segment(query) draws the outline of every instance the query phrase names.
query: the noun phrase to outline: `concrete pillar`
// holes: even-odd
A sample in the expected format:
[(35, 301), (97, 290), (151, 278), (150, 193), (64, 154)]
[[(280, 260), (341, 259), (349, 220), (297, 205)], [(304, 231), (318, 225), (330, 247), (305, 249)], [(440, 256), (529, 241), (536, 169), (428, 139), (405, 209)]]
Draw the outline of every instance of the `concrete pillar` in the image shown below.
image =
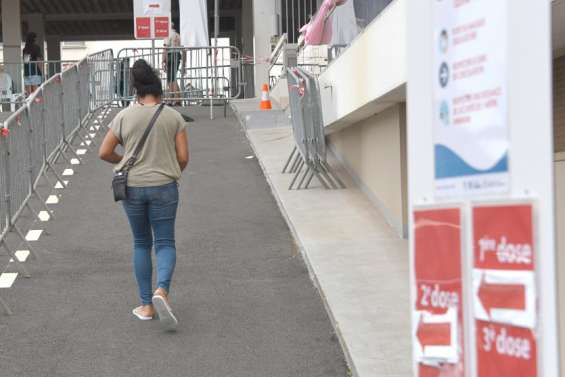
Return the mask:
[[(242, 3), (241, 40), (241, 49), (243, 56), (254, 56), (253, 29), (253, 0), (243, 0)], [(245, 98), (251, 98), (255, 97), (254, 84), (254, 66), (250, 64), (246, 64), (242, 66), (245, 84), (243, 89)]]
[(14, 88), (15, 92), (22, 93), (23, 89), (22, 55), (22, 42), (21, 19), (21, 0), (1, 0), (2, 18), (3, 50), (4, 62), (13, 63), (17, 63), (16, 65), (8, 64), (4, 70), (11, 76), (14, 83)]
[(269, 64), (265, 61), (271, 56), (271, 37), (276, 35), (277, 18), (276, 11), (276, 0), (253, 0), (253, 14), (254, 36), (254, 54), (256, 63), (255, 68), (255, 95), (261, 94), (262, 84), (269, 84)]
[[(25, 15), (24, 22), (26, 26), (24, 30), (25, 33), (33, 32), (37, 35), (36, 42), (40, 47), (43, 59), (46, 60), (45, 45), (45, 24), (43, 14), (37, 13), (33, 14)], [(26, 36), (24, 34), (24, 42)]]
[[(61, 61), (61, 40), (59, 36), (48, 36), (46, 40), (47, 42), (47, 59), (50, 61)], [(48, 68), (49, 72), (48, 73), (49, 77), (55, 73), (61, 72), (61, 64), (55, 63), (51, 63)]]

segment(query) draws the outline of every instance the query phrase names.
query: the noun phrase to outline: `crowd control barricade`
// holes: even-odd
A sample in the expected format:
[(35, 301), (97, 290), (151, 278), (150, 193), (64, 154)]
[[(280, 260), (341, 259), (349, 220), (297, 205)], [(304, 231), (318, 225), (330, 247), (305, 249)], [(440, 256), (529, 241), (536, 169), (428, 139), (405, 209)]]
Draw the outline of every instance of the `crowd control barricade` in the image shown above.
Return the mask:
[(294, 188), (299, 189), (309, 187), (315, 176), (325, 189), (336, 189), (346, 187), (333, 171), (327, 162), (326, 142), (319, 85), (317, 79), (312, 75), (299, 68), (287, 68), (287, 75), (293, 134), (296, 144), (283, 169), (283, 173), (289, 172), (295, 174), (289, 186), (290, 191)]
[[(103, 103), (110, 104), (113, 99), (111, 88), (113, 63), (112, 52), (108, 50), (90, 57), (80, 62), (65, 67), (61, 73), (55, 73), (25, 100), (17, 110), (0, 122), (0, 248), (23, 276), (30, 277), (29, 273), (15, 252), (16, 241), (37, 258), (37, 254), (20, 229), (23, 212), (31, 213), (33, 219), (40, 218), (40, 212), (45, 211), (49, 217), (54, 217), (38, 190), (40, 182), (43, 178), (50, 190), (56, 184), (63, 188), (67, 185), (57, 171), (56, 166), (57, 159), (62, 156), (70, 163), (69, 154), (80, 162), (80, 158), (74, 150), (73, 140), (78, 137), (88, 146), (92, 141), (87, 142), (80, 133), (92, 113), (92, 107), (99, 106)], [(92, 69), (97, 69), (102, 79), (95, 83)], [(0, 296), (0, 304), (9, 315), (10, 310)], [(98, 94), (98, 99), (95, 103), (91, 97)], [(51, 182), (53, 176), (57, 181)]]
[(127, 48), (119, 51), (116, 61), (116, 92), (120, 101), (127, 101), (132, 100), (133, 93), (129, 71), (137, 59), (143, 59), (155, 68), (161, 79), (164, 91), (164, 100), (175, 103), (192, 104), (205, 104), (209, 101), (226, 101), (240, 97), (242, 92), (241, 54), (236, 47), (227, 46), (223, 47), (175, 48)]
[[(70, 67), (76, 65), (77, 61), (71, 60), (41, 60), (43, 61), (21, 62), (4, 62), (0, 63), (0, 90), (4, 90), (8, 89), (9, 94), (17, 98), (22, 98), (30, 94), (27, 89), (30, 87), (29, 80), (34, 82), (33, 86), (37, 87), (47, 81), (52, 77)], [(22, 84), (21, 92), (17, 92), (15, 83), (23, 79)], [(11, 82), (10, 88), (4, 88)], [(28, 85), (25, 84), (28, 79)]]
[(90, 111), (92, 112), (112, 104), (116, 100), (115, 85), (115, 64), (113, 50), (108, 49), (88, 56), (88, 63), (90, 72)]
[(80, 104), (79, 79), (78, 66), (73, 66), (64, 71), (61, 76), (63, 89), (63, 94), (64, 99), (63, 103), (64, 135), (64, 139), (68, 140), (73, 132), (79, 127), (81, 121), (80, 116)]
[(62, 152), (68, 151), (78, 158), (72, 145), (74, 138), (79, 138), (83, 143), (87, 140), (80, 134), (81, 126), (83, 123), (84, 119), (81, 115), (81, 105), (82, 97), (85, 93), (81, 86), (88, 87), (88, 80), (85, 82), (81, 82), (80, 63), (65, 70), (61, 75), (63, 91), (62, 95), (63, 97), (63, 120), (64, 128), (63, 141), (64, 145)]
[(44, 105), (45, 125), (45, 139), (47, 156), (47, 160), (51, 161), (53, 157), (58, 151), (63, 139), (64, 121), (62, 107), (63, 109), (63, 89), (60, 75), (54, 76), (44, 84), (42, 88)]
[(87, 57), (78, 63), (79, 83), (79, 112), (81, 121), (83, 121), (89, 113), (90, 105), (90, 92), (89, 88), (90, 82), (90, 66), (88, 62)]

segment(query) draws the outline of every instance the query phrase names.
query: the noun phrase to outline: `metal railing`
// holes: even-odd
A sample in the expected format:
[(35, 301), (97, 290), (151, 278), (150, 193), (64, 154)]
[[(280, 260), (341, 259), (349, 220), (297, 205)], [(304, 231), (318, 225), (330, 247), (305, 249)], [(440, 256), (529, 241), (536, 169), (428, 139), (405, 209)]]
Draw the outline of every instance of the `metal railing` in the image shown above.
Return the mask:
[(296, 145), (286, 162), (282, 172), (295, 174), (289, 186), (289, 190), (309, 187), (314, 177), (318, 179), (324, 188), (329, 189), (345, 188), (344, 184), (332, 170), (327, 161), (326, 143), (322, 112), (320, 92), (317, 78), (297, 66), (297, 68), (287, 68), (287, 74), (293, 133)]
[(283, 56), (284, 51), (286, 45), (288, 41), (288, 37), (285, 32), (279, 39), (269, 59), (269, 85), (272, 90), (275, 87), (280, 77), (285, 74), (285, 66)]
[(116, 100), (123, 101), (133, 101), (133, 90), (131, 86), (129, 70), (135, 61), (139, 59), (144, 59), (155, 68), (161, 78), (164, 90), (164, 100), (171, 102), (177, 101), (185, 104), (204, 103), (208, 100), (215, 101), (225, 101), (240, 97), (242, 90), (241, 52), (235, 47), (227, 46), (223, 47), (175, 48), (127, 48), (119, 51), (116, 61)]
[[(328, 53), (327, 46), (316, 46), (313, 48), (302, 48), (293, 59), (289, 59), (284, 55), (288, 53), (288, 42), (286, 34), (281, 36), (270, 58), (269, 77), (270, 88), (273, 89), (278, 83), (281, 78), (285, 77), (287, 68), (299, 67), (310, 74), (318, 77), (324, 72), (328, 65)], [(298, 51), (297, 45), (293, 45), (294, 50), (293, 55)]]
[[(7, 255), (20, 273), (27, 277), (31, 276), (10, 243), (16, 241), (30, 251), (30, 255), (37, 257), (34, 247), (27, 241), (19, 224), (24, 212), (31, 214), (35, 220), (41, 217), (39, 211), (46, 212), (49, 217), (54, 216), (38, 189), (40, 182), (46, 183), (50, 191), (56, 184), (65, 187), (65, 182), (56, 167), (57, 162), (63, 158), (66, 163), (81, 162), (75, 148), (75, 144), (89, 145), (94, 142), (87, 127), (89, 121), (92, 117), (91, 106), (97, 104), (90, 101), (92, 94), (99, 92), (93, 86), (92, 68), (97, 66), (86, 59), (67, 67), (62, 73), (56, 73), (45, 82), (24, 102), (20, 108), (9, 116), (0, 126), (0, 248), (5, 250)], [(0, 297), (0, 304), (9, 315), (11, 311)]]
[[(0, 72), (9, 76), (13, 83), (13, 85), (11, 85), (12, 93), (17, 95), (26, 93), (26, 87), (34, 86), (35, 87), (39, 86), (57, 73), (60, 73), (72, 66), (76, 65), (78, 61), (70, 60), (42, 60), (44, 61), (22, 62), (4, 62), (0, 63)], [(16, 88), (16, 82), (20, 82), (24, 84), (20, 94)], [(27, 95), (32, 94), (28, 92)]]
[(281, 34), (286, 33), (288, 36), (289, 43), (297, 43), (300, 35), (300, 31), (301, 27), (308, 23), (317, 10), (320, 2), (319, 0), (277, 0), (277, 10), (279, 23), (279, 27)]
[(87, 58), (90, 69), (90, 110), (96, 110), (111, 104), (114, 102), (116, 96), (115, 89), (115, 64), (113, 50), (107, 49), (88, 56)]

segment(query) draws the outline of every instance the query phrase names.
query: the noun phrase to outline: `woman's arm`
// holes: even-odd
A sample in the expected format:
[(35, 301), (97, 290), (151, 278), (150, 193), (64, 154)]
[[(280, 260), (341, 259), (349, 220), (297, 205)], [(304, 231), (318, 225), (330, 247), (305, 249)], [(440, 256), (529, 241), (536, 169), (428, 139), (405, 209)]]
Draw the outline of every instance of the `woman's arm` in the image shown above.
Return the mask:
[(179, 164), (181, 171), (184, 171), (187, 166), (189, 161), (188, 137), (186, 129), (177, 133), (175, 138), (176, 150), (177, 160)]
[(115, 152), (115, 148), (121, 143), (111, 130), (108, 131), (99, 149), (99, 157), (103, 160), (113, 164), (117, 164), (122, 160), (123, 156), (121, 156)]

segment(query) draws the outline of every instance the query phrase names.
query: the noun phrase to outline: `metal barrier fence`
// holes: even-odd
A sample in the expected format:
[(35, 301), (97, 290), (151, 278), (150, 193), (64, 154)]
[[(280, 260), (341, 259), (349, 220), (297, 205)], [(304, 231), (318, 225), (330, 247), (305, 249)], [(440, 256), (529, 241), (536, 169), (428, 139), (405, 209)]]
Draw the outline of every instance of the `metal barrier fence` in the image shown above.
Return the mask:
[(292, 43), (297, 43), (298, 39), (300, 35), (299, 31), (305, 24), (309, 22), (311, 17), (315, 14), (321, 1), (317, 0), (277, 0), (276, 3), (280, 33), (287, 33), (289, 42)]
[[(39, 216), (37, 207), (52, 217), (52, 213), (37, 189), (40, 182), (43, 178), (51, 188), (55, 185), (50, 179), (54, 177), (59, 185), (66, 185), (54, 166), (59, 157), (71, 162), (69, 155), (80, 160), (73, 147), (73, 140), (77, 139), (87, 143), (88, 131), (84, 126), (90, 114), (91, 94), (100, 92), (92, 89), (91, 66), (85, 59), (54, 75), (41, 85), (22, 105), (18, 110), (10, 115), (0, 126), (0, 244), (17, 268), (24, 276), (29, 277), (29, 273), (16, 255), (13, 247), (9, 243), (8, 235), (13, 234), (23, 243), (33, 256), (38, 257), (34, 249), (26, 239), (18, 224), (23, 212), (27, 209), (36, 220)], [(0, 303), (9, 315), (11, 311), (0, 297)]]
[(116, 98), (115, 87), (115, 64), (113, 50), (107, 49), (88, 56), (87, 58), (90, 71), (90, 110), (94, 111), (113, 103)]
[(300, 68), (287, 68), (287, 74), (289, 93), (289, 100), (291, 112), (293, 132), (296, 144), (283, 169), (283, 173), (292, 173), (294, 176), (289, 186), (289, 190), (295, 189), (308, 188), (315, 176), (325, 189), (331, 189), (345, 188), (344, 184), (332, 170), (327, 161), (325, 133), (322, 115), (322, 109), (319, 85), (317, 78)]
[(240, 51), (235, 47), (227, 46), (225, 47), (174, 48), (127, 48), (119, 51), (116, 61), (116, 99), (122, 101), (129, 101), (133, 100), (129, 71), (134, 62), (139, 59), (144, 59), (156, 69), (162, 81), (164, 90), (164, 99), (168, 101), (176, 101), (184, 103), (196, 103), (208, 100), (219, 100), (226, 101), (232, 99), (239, 98), (242, 92), (242, 83), (241, 56)]
[[(35, 87), (39, 86), (53, 76), (63, 71), (72, 66), (76, 65), (77, 61), (69, 60), (43, 60), (45, 61), (21, 62), (4, 62), (0, 63), (0, 70), (1, 74), (9, 76), (10, 80), (6, 79), (2, 80), (1, 84), (6, 85), (11, 79), (12, 83), (10, 88), (11, 94), (15, 95), (32, 94), (26, 91), (26, 87), (34, 86)], [(22, 82), (21, 93), (16, 89), (16, 82)], [(0, 87), (0, 90), (6, 90), (7, 88)]]

